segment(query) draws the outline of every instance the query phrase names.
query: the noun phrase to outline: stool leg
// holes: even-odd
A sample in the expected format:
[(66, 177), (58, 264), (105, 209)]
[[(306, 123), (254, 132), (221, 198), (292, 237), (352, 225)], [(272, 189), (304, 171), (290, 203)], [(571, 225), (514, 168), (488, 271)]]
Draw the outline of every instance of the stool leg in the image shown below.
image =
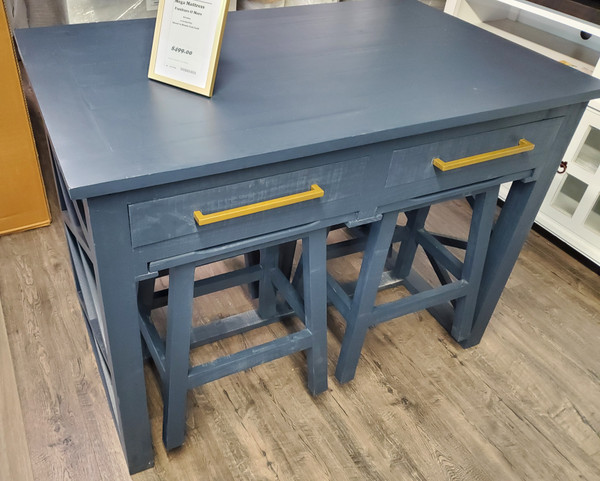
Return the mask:
[(194, 277), (195, 266), (191, 264), (171, 268), (169, 274), (169, 285), (167, 315), (166, 358), (166, 373), (163, 388), (164, 409), (163, 424), (163, 439), (166, 449), (170, 450), (183, 444), (185, 429), (186, 401), (188, 388), (189, 357), (193, 299)]
[(282, 272), (286, 278), (290, 279), (293, 267), (294, 257), (295, 254), (297, 241), (292, 241), (279, 245), (279, 267)]
[[(304, 267), (303, 258), (303, 254), (301, 254), (300, 258), (293, 277), (291, 281), (292, 285), (296, 290), (302, 294), (303, 290), (303, 265)], [(325, 231), (325, 239), (327, 240), (329, 233), (332, 229), (332, 227), (327, 227)], [(327, 262), (327, 256), (326, 259)]]
[(369, 327), (368, 322), (364, 322), (360, 319), (348, 321), (342, 342), (342, 346), (336, 367), (335, 376), (340, 383), (345, 383), (350, 381), (354, 378), (362, 349), (366, 336)]
[(337, 363), (335, 375), (339, 382), (344, 383), (350, 381), (354, 377), (367, 330), (375, 321), (372, 317), (373, 309), (388, 251), (395, 228), (398, 212), (391, 212), (383, 215), (382, 220), (372, 224), (367, 242), (351, 309), (350, 318), (346, 320), (347, 326), (344, 335), (340, 355)]
[(260, 261), (263, 269), (262, 273), (262, 277), (259, 283), (259, 295), (258, 314), (265, 319), (272, 317), (276, 314), (276, 291), (271, 279), (272, 271), (278, 267), (279, 263), (279, 246), (265, 248), (260, 250)]
[(155, 281), (156, 279), (153, 278), (142, 281), (140, 281), (138, 285), (138, 302), (140, 313), (144, 316), (149, 316), (152, 309), (152, 305), (154, 297)]
[[(254, 266), (260, 263), (260, 258), (259, 251), (252, 251), (244, 254), (245, 263), (246, 267)], [(247, 287), (250, 298), (254, 299), (258, 298), (259, 282), (255, 281), (256, 282), (249, 283)]]
[(478, 292), (492, 229), (499, 187), (499, 185), (487, 191), (476, 195), (472, 204), (473, 212), (461, 278), (469, 283), (468, 292), (466, 296), (457, 299), (451, 333), (454, 339), (459, 342), (467, 338), (471, 331)]
[(412, 211), (406, 213), (407, 219), (407, 223), (408, 237), (401, 242), (399, 251), (395, 266), (392, 273), (398, 279), (405, 278), (410, 272), (418, 246), (417, 237), (418, 230), (423, 228), (430, 208), (429, 206)]
[[(279, 250), (280, 254), (279, 259), (279, 267), (285, 277), (290, 278), (293, 265), (294, 257), (296, 246), (296, 241), (290, 241), (279, 246)], [(251, 252), (244, 254), (245, 264), (247, 267), (259, 264), (260, 262), (260, 258), (259, 251), (251, 251)], [(258, 298), (259, 294), (259, 281), (248, 284), (248, 290), (251, 298)]]
[(303, 274), (305, 324), (312, 334), (312, 347), (306, 351), (308, 375), (308, 388), (313, 395), (327, 390), (327, 317), (326, 254), (326, 241), (327, 233), (326, 229), (321, 229), (311, 233), (302, 240), (303, 246), (302, 262), (304, 275)]
[[(141, 316), (146, 319), (150, 318), (154, 296), (155, 282), (155, 278), (144, 280), (145, 281), (140, 281), (138, 285), (138, 308)], [(142, 348), (144, 360), (149, 360), (151, 356), (143, 336), (142, 337)]]

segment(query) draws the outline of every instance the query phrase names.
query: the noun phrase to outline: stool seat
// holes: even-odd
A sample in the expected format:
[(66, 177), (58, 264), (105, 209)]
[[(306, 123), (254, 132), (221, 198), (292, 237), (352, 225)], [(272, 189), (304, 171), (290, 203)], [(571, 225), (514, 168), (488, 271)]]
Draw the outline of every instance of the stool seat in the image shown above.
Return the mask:
[[(327, 390), (326, 315), (326, 229), (321, 228), (276, 242), (266, 236), (196, 252), (194, 259), (184, 263), (178, 258), (160, 260), (157, 265), (163, 267), (154, 278), (139, 281), (138, 294), (141, 333), (159, 374), (164, 404), (163, 439), (166, 449), (172, 449), (181, 445), (185, 437), (185, 420), (187, 391), (207, 383), (299, 351), (306, 352), (308, 388), (313, 395)], [(190, 350), (202, 345), (213, 342), (275, 322), (294, 314), (303, 321), (304, 328), (285, 336), (200, 365), (190, 366)], [(193, 328), (191, 323), (194, 297), (204, 296), (230, 287), (258, 284), (257, 309), (235, 315)], [(251, 252), (259, 251), (259, 263), (205, 279), (195, 280), (195, 271), (197, 267)], [(280, 270), (279, 251), (297, 240), (301, 240), (303, 252), (301, 263), (304, 274), (301, 289), (297, 289), (289, 282), (289, 273)], [(151, 318), (152, 309), (167, 307), (167, 327), (164, 339), (160, 336)], [(155, 292), (155, 279), (168, 275), (168, 288)], [(283, 300), (278, 300), (278, 293)]]

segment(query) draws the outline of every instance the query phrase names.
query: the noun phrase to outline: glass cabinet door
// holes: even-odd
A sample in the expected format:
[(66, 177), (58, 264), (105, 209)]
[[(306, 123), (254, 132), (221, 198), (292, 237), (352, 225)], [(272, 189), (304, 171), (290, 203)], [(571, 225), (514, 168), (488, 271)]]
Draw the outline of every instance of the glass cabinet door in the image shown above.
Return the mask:
[(551, 203), (552, 207), (571, 217), (573, 216), (579, 205), (587, 189), (588, 185), (571, 174), (565, 174), (563, 180), (556, 193)]
[(591, 230), (600, 237), (600, 194), (597, 198), (595, 203), (588, 215), (585, 222), (585, 226)]
[(545, 199), (536, 221), (553, 234), (600, 265), (600, 112), (588, 107), (563, 158), (568, 164), (566, 173), (556, 175)]
[(575, 158), (574, 162), (583, 169), (593, 176), (597, 171), (600, 166), (600, 129), (590, 125), (588, 133), (580, 149), (578, 154)]

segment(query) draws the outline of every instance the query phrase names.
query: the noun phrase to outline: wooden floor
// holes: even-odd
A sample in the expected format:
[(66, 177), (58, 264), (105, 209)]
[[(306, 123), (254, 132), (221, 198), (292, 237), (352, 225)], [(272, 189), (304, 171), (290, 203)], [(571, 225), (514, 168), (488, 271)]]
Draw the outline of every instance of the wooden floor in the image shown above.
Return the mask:
[[(600, 277), (535, 233), (531, 234), (481, 345), (463, 351), (427, 313), (407, 316), (377, 327), (369, 333), (355, 380), (342, 386), (332, 377), (344, 327), (336, 312), (330, 308), (329, 356), (330, 390), (313, 399), (306, 391), (304, 357), (300, 353), (203, 386), (189, 395), (188, 437), (184, 447), (167, 454), (161, 446), (161, 400), (152, 369), (146, 369), (157, 466), (132, 478), (136, 481), (181, 480), (468, 480), (600, 480)], [(50, 227), (0, 238), (0, 299), (4, 320), (0, 314), (1, 386), (0, 478), (8, 480), (39, 480), (125, 480), (129, 478), (78, 305), (61, 224), (55, 221)], [(457, 232), (464, 228), (470, 212), (464, 203), (457, 202), (434, 209), (430, 224), (440, 231)], [(275, 326), (207, 348), (206, 355), (233, 350), (283, 332)], [(238, 291), (226, 291), (210, 303), (213, 314), (222, 315), (246, 302)], [(356, 258), (328, 266), (337, 276), (352, 278), (360, 259)], [(54, 219), (58, 217), (55, 194), (51, 191)], [(382, 300), (402, 294), (397, 290), (382, 294)], [(2, 332), (6, 328), (10, 357)]]

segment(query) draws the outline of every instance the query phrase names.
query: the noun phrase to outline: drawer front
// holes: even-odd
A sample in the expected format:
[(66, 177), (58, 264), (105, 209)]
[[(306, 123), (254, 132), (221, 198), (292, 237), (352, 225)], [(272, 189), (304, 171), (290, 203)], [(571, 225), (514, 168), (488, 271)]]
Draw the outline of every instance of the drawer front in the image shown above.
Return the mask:
[[(217, 187), (129, 205), (129, 212), (132, 246), (139, 247), (191, 235), (199, 236), (202, 248), (246, 238), (348, 213), (361, 206), (358, 192), (367, 170), (368, 156), (354, 159), (275, 175), (242, 182), (234, 182)], [(312, 184), (316, 184), (325, 192), (322, 197), (201, 226), (194, 221), (194, 211), (200, 211), (205, 215), (276, 199), (310, 190)]]
[[(386, 194), (392, 193), (400, 199), (419, 196), (465, 186), (519, 172), (525, 172), (535, 168), (543, 163), (563, 120), (561, 117), (507, 128), (430, 143), (393, 151), (386, 184)], [(433, 158), (439, 158), (446, 162), (518, 146), (520, 139), (525, 139), (536, 146), (532, 151), (510, 155), (446, 171), (442, 171), (433, 166)]]

